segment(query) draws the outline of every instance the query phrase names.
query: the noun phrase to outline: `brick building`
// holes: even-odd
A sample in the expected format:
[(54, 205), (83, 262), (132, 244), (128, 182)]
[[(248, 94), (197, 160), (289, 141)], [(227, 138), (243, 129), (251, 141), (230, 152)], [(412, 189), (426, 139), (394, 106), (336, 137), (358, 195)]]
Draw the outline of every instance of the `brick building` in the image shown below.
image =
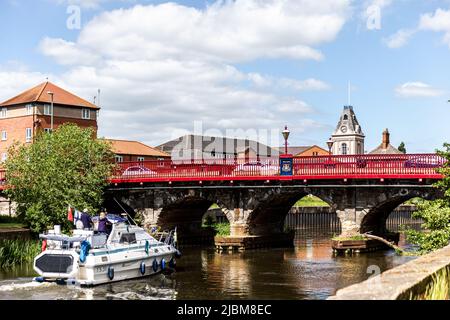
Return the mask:
[[(318, 156), (325, 156), (329, 155), (329, 151), (326, 150), (316, 145), (312, 145), (314, 146), (298, 146), (288, 147), (288, 154), (292, 154), (295, 157), (299, 157)], [(279, 150), (282, 155), (286, 149), (283, 147), (278, 147), (277, 149)]]
[(27, 143), (32, 143), (36, 135), (40, 131), (51, 131), (51, 117), (52, 111), (51, 106), (52, 96), (53, 94), (53, 129), (55, 129), (60, 125), (68, 122), (75, 123), (81, 127), (92, 127), (97, 133), (97, 120), (99, 107), (49, 82), (45, 82), (1, 103), (0, 104), (0, 152), (1, 160), (4, 161), (7, 156), (7, 150), (14, 142)]
[(116, 156), (116, 162), (132, 161), (136, 161), (157, 160), (170, 159), (170, 155), (160, 150), (146, 145), (140, 142), (136, 141), (121, 140), (109, 139), (104, 139), (111, 143), (112, 149)]

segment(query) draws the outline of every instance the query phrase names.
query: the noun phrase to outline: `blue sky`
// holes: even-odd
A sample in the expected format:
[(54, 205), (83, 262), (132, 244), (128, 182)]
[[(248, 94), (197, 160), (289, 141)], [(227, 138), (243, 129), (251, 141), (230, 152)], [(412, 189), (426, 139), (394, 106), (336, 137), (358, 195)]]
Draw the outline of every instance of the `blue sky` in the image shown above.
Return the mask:
[[(0, 2), (0, 25), (4, 32), (0, 33), (0, 100), (4, 100), (21, 91), (49, 79), (89, 100), (101, 89), (100, 135), (113, 138), (134, 139), (156, 145), (194, 128), (201, 121), (203, 128), (227, 135), (228, 129), (236, 135), (253, 137), (252, 132), (279, 131), (286, 123), (292, 131), (290, 145), (318, 144), (324, 147), (338, 120), (340, 112), (347, 101), (348, 80), (352, 83), (351, 103), (366, 136), (366, 151), (379, 145), (383, 128), (389, 128), (393, 146), (405, 141), (408, 152), (431, 152), (449, 140), (450, 92), (450, 2), (434, 0), (420, 1), (407, 0), (327, 1), (298, 0), (294, 1), (263, 0), (213, 1), (178, 1), (168, 4), (164, 1), (99, 0), (7, 0)], [(68, 6), (80, 9), (81, 24), (79, 29), (68, 29)]]

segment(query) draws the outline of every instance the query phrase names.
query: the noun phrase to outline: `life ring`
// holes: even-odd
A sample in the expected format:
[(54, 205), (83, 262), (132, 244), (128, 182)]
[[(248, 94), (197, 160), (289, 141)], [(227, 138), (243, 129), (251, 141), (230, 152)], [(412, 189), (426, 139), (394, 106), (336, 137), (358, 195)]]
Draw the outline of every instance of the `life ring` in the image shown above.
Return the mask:
[(141, 275), (144, 275), (146, 270), (146, 266), (144, 262), (141, 262), (140, 267), (140, 271)]
[(156, 260), (157, 259), (153, 260), (152, 267), (154, 272), (157, 272), (158, 268), (158, 264)]
[(114, 276), (114, 270), (111, 266), (109, 267), (108, 268), (108, 272), (107, 270), (108, 278), (111, 280), (113, 280)]
[(176, 266), (176, 262), (174, 258), (172, 257), (170, 261), (169, 262), (169, 267), (171, 268), (175, 268)]
[(165, 270), (166, 266), (166, 262), (164, 258), (161, 260), (161, 270)]

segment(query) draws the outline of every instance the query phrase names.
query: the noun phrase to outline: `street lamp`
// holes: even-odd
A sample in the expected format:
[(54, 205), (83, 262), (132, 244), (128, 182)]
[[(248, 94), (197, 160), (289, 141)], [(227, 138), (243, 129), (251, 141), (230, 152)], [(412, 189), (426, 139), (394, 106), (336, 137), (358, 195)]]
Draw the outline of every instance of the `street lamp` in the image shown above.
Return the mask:
[(334, 142), (331, 138), (326, 142), (327, 144), (329, 149), (329, 153), (331, 156), (331, 150), (334, 143)]
[(285, 154), (288, 154), (288, 142), (287, 142), (290, 132), (287, 127), (287, 125), (286, 125), (284, 130), (282, 132), (283, 138), (284, 136), (285, 144)]
[(54, 97), (54, 93), (50, 91), (48, 91), (47, 94), (51, 96), (51, 132), (53, 132), (53, 118), (54, 114), (53, 105)]

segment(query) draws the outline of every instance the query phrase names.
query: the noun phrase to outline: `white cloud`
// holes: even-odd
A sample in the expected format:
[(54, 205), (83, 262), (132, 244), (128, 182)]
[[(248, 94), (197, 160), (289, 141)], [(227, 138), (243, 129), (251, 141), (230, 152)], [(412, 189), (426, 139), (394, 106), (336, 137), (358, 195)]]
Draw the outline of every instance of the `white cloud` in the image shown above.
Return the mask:
[(407, 43), (412, 36), (417, 32), (417, 30), (409, 29), (401, 29), (396, 32), (396, 33), (392, 35), (387, 38), (383, 39), (383, 41), (388, 47), (393, 49), (402, 47), (407, 44)]
[(326, 0), (318, 2), (310, 0), (270, 0), (266, 1), (256, 0), (237, 0), (235, 1), (218, 1), (202, 10), (171, 3), (144, 6), (139, 5), (127, 10), (116, 10), (99, 15), (86, 25), (82, 31), (76, 44), (81, 49), (116, 59), (126, 59), (132, 56), (138, 59), (154, 59), (170, 57), (177, 59), (196, 59), (233, 62), (247, 61), (259, 58), (282, 58), (319, 60), (323, 58), (322, 53), (313, 47), (334, 40), (349, 16), (349, 0), (336, 1)]
[(422, 30), (427, 30), (437, 32), (444, 32), (443, 42), (446, 43), (450, 48), (450, 10), (437, 9), (434, 14), (428, 13), (421, 16), (419, 24), (419, 28)]
[(396, 87), (395, 91), (398, 96), (407, 98), (414, 97), (434, 97), (441, 96), (444, 92), (441, 90), (434, 88), (430, 85), (422, 82), (408, 82), (403, 84)]
[(94, 64), (98, 61), (99, 57), (92, 52), (83, 50), (74, 43), (61, 39), (57, 39), (45, 37), (40, 43), (39, 46), (40, 51), (46, 55), (55, 59), (59, 64), (66, 65), (75, 65), (79, 64), (90, 65)]
[(450, 10), (444, 10), (439, 8), (433, 13), (427, 13), (420, 16), (419, 22), (416, 28), (412, 29), (402, 29), (397, 32), (386, 39), (384, 41), (388, 47), (393, 48), (398, 48), (404, 46), (409, 40), (413, 35), (419, 31), (424, 31), (443, 32), (444, 34), (442, 41), (450, 47)]
[(296, 91), (321, 91), (329, 89), (330, 87), (328, 84), (318, 79), (310, 78), (304, 80), (300, 80), (289, 78), (281, 77), (283, 78), (277, 78), (257, 73), (248, 73), (248, 79), (257, 87), (263, 87), (261, 88), (271, 87), (275, 89), (283, 88), (286, 89), (290, 89)]
[(324, 90), (329, 86), (322, 81), (312, 78), (304, 80), (278, 78), (240, 71), (234, 64), (257, 59), (278, 58), (319, 60), (323, 58), (317, 46), (334, 40), (348, 17), (349, 1), (323, 0), (239, 0), (235, 1), (218, 1), (202, 10), (172, 3), (157, 5), (138, 5), (131, 8), (101, 13), (85, 25), (76, 41), (72, 42), (62, 39), (44, 38), (40, 45), (41, 52), (68, 68), (54, 82), (89, 100), (96, 94), (97, 88), (101, 89), (101, 109), (98, 134), (111, 137), (137, 139), (155, 146), (187, 130), (192, 130), (194, 121), (201, 121), (205, 128), (216, 128), (222, 130), (237, 128), (280, 128), (285, 124), (286, 118), (293, 119), (289, 127), (298, 132), (309, 130), (319, 130), (321, 126), (306, 116), (315, 109), (304, 101), (292, 96), (277, 93), (275, 89), (282, 88), (293, 90)]

